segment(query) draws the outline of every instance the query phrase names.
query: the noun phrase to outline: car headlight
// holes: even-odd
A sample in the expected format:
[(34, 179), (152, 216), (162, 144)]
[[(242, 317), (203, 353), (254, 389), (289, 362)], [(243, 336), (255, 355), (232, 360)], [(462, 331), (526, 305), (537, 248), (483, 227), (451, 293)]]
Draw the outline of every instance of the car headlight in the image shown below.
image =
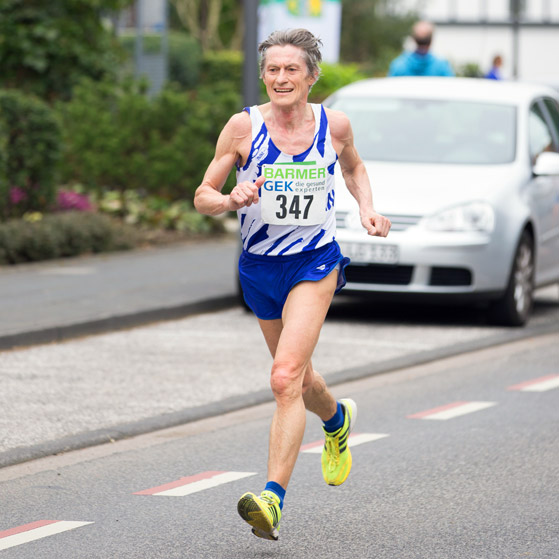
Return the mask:
[(490, 204), (483, 202), (474, 202), (458, 206), (446, 209), (431, 216), (426, 219), (425, 226), (430, 230), (444, 232), (469, 232), (474, 231), (488, 233), (493, 231), (495, 224), (495, 212)]

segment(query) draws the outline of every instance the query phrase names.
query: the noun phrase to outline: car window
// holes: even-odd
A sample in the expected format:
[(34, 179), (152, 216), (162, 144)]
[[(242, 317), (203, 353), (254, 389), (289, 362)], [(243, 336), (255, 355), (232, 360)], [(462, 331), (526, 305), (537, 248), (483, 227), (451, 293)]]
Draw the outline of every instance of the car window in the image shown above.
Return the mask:
[(559, 144), (559, 104), (554, 100), (547, 97), (544, 101), (545, 106), (549, 114), (553, 128), (555, 133), (556, 143), (556, 147), (559, 147), (557, 144)]
[(539, 106), (537, 105), (533, 105), (530, 111), (529, 120), (529, 146), (532, 162), (534, 162), (538, 155), (545, 151), (553, 151), (553, 137), (543, 114)]
[(422, 99), (348, 98), (338, 97), (331, 103), (331, 108), (345, 112), (349, 117), (353, 127), (356, 146), (362, 158), (367, 160), (456, 164), (497, 164), (511, 162), (515, 157), (516, 135), (516, 110), (514, 106), (475, 102), (433, 99)]

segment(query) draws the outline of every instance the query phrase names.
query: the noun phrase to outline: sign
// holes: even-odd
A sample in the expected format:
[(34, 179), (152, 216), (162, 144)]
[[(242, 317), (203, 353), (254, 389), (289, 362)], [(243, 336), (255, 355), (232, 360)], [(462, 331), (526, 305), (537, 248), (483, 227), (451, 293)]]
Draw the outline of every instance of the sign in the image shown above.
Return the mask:
[(323, 41), (322, 56), (324, 61), (330, 63), (337, 63), (339, 59), (341, 23), (341, 0), (260, 0), (259, 13), (259, 34), (258, 41), (260, 42), (267, 38), (273, 31), (286, 29), (303, 28), (307, 29)]

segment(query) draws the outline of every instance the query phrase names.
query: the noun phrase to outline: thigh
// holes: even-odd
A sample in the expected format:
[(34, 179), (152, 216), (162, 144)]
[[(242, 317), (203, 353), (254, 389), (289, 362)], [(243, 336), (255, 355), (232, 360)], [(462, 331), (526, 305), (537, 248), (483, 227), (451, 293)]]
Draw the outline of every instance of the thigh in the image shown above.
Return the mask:
[(282, 319), (271, 319), (273, 320), (258, 319), (259, 324), (269, 350), (273, 358), (275, 357), (277, 347), (283, 328), (283, 324)]
[(318, 281), (304, 281), (294, 286), (290, 292), (283, 309), (282, 318), (282, 329), (276, 346), (275, 361), (288, 361), (299, 366), (303, 367), (309, 364), (320, 334), (321, 329), (336, 288), (338, 271), (334, 270), (326, 277)]

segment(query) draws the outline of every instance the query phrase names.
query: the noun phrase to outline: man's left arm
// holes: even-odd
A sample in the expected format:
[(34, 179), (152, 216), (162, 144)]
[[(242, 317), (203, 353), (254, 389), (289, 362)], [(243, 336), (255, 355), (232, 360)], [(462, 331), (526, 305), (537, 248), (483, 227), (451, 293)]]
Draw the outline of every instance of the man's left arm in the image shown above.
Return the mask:
[(363, 226), (371, 236), (387, 237), (391, 225), (390, 220), (375, 211), (373, 203), (373, 198), (369, 178), (365, 166), (358, 153), (354, 144), (352, 130), (348, 117), (343, 113), (336, 111), (330, 111), (328, 116), (333, 143), (338, 155), (341, 169), (347, 188), (358, 203), (361, 222)]

